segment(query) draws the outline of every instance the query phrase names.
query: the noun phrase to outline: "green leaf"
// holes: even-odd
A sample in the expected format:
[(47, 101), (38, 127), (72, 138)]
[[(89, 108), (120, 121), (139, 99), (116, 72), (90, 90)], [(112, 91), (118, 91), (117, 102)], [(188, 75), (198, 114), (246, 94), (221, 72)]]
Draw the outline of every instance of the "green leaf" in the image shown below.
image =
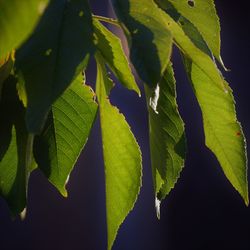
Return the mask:
[[(240, 123), (237, 121), (235, 107), (235, 103), (232, 91), (226, 82), (225, 83), (226, 89), (224, 90), (215, 85), (207, 75), (187, 58), (185, 58), (184, 62), (195, 93), (202, 111), (205, 134), (206, 140), (206, 144), (216, 156), (220, 163), (225, 174), (234, 187), (242, 196), (247, 205), (249, 202), (248, 193), (247, 170), (247, 165), (246, 144), (244, 135)], [(207, 45), (196, 28), (187, 20), (183, 20), (182, 27), (194, 44), (206, 53), (207, 49)]]
[(4, 58), (0, 59), (0, 101), (1, 99), (1, 94), (3, 85), (5, 80), (6, 80), (10, 73), (12, 69), (14, 60), (14, 53), (10, 53)]
[(95, 32), (97, 39), (97, 48), (99, 52), (105, 60), (105, 61), (114, 74), (120, 82), (122, 84), (127, 88), (136, 91), (140, 96), (140, 91), (136, 83), (127, 59), (123, 50), (122, 45), (120, 39), (106, 28), (99, 22), (95, 19), (93, 23)]
[(49, 0), (2, 0), (0, 3), (0, 29), (1, 33), (0, 40), (0, 58), (4, 57), (13, 49), (19, 47), (32, 32), (45, 9)]
[(0, 147), (0, 195), (5, 198), (13, 214), (16, 215), (22, 212), (26, 206), (26, 197), (29, 174), (35, 166), (32, 155), (32, 148), (33, 136), (28, 134), (26, 130), (24, 117), (25, 111), (16, 93), (16, 79), (9, 77), (6, 81), (3, 88), (3, 96), (0, 103), (0, 138), (1, 142)]
[(149, 123), (150, 143), (151, 159), (156, 201), (157, 216), (160, 217), (160, 203), (169, 193), (174, 186), (178, 179), (181, 171), (184, 165), (186, 146), (185, 139), (184, 124), (179, 114), (176, 99), (176, 89), (173, 69), (171, 64), (170, 64), (159, 84), (153, 90), (146, 86), (145, 85), (149, 114)]
[(67, 196), (67, 192), (65, 186), (69, 180), (69, 176), (79, 156), (79, 155), (87, 141), (91, 129), (96, 116), (97, 105), (93, 99), (94, 95), (90, 88), (83, 83), (81, 74), (70, 86), (58, 100), (54, 103), (46, 125), (41, 135), (36, 137), (34, 147), (35, 158), (39, 167), (54, 186), (60, 191), (62, 195)]
[(189, 1), (185, 0), (158, 0), (159, 4), (166, 2), (171, 3), (178, 12), (195, 26), (200, 33), (210, 49), (217, 59), (221, 62), (220, 49), (221, 45), (220, 36), (220, 23), (218, 18), (213, 0), (193, 0)]
[(50, 110), (52, 103), (55, 101), (86, 66), (90, 55), (94, 52), (91, 12), (90, 12), (87, 0), (54, 0), (48, 7), (36, 30), (31, 38), (17, 53), (17, 66), (20, 77), (24, 79), (28, 102), (27, 113), (26, 117), (28, 130), (33, 133), (37, 133), (41, 132), (46, 116)]
[(153, 0), (112, 0), (114, 9), (118, 18), (121, 22), (128, 40), (130, 48), (130, 58), (141, 79), (147, 84), (154, 87), (159, 81), (167, 66), (168, 65), (172, 48), (172, 37), (170, 32), (166, 28), (164, 24), (164, 12), (156, 6)]
[(113, 84), (107, 75), (103, 59), (98, 55), (97, 65), (98, 67), (96, 88), (99, 105), (101, 126), (104, 161), (106, 182), (106, 203), (108, 235), (108, 249), (111, 249), (120, 226), (128, 214), (134, 206), (141, 186), (142, 162), (140, 149), (124, 117), (117, 108), (111, 105), (108, 96)]
[(164, 21), (166, 26), (172, 33), (174, 40), (175, 43), (182, 53), (186, 56), (192, 60), (192, 62), (196, 64), (200, 69), (211, 81), (215, 85), (216, 85), (223, 90), (226, 90), (227, 87), (225, 86), (223, 77), (222, 76), (213, 60), (205, 53), (197, 47), (185, 33), (181, 27), (166, 13), (165, 12), (165, 17)]
[(246, 144), (244, 135), (240, 123), (237, 121), (235, 107), (235, 103), (232, 92), (232, 91), (227, 84), (227, 91), (222, 90), (216, 86), (211, 81), (195, 64), (191, 64), (191, 62), (186, 60), (186, 68), (190, 78), (203, 115), (203, 120), (206, 142), (207, 147), (215, 154), (225, 174), (233, 186), (241, 195), (248, 206), (249, 201), (248, 194), (247, 165)]

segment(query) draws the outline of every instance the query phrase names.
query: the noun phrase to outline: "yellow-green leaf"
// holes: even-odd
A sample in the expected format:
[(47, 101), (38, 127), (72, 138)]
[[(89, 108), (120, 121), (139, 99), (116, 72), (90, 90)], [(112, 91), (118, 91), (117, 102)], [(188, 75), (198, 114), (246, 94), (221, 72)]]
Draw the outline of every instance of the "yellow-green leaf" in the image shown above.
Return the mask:
[(127, 59), (122, 47), (120, 39), (106, 28), (102, 24), (96, 20), (94, 20), (93, 25), (97, 40), (97, 48), (99, 52), (105, 60), (105, 62), (109, 67), (120, 82), (122, 84), (127, 88), (136, 91), (140, 96), (140, 91), (136, 83)]
[(32, 32), (43, 13), (47, 5), (48, 0), (2, 0), (0, 3), (0, 34), (1, 32), (0, 39), (0, 58), (4, 57), (15, 48), (19, 47)]
[(97, 95), (99, 104), (100, 118), (102, 137), (103, 151), (105, 172), (106, 186), (106, 209), (107, 217), (108, 239), (108, 249), (111, 249), (117, 234), (118, 229), (134, 206), (141, 186), (141, 178), (142, 162), (140, 149), (132, 132), (124, 117), (116, 107), (112, 106), (108, 98), (109, 93), (113, 85), (107, 75), (103, 59), (99, 55), (97, 61), (98, 68), (96, 85), (97, 83)]

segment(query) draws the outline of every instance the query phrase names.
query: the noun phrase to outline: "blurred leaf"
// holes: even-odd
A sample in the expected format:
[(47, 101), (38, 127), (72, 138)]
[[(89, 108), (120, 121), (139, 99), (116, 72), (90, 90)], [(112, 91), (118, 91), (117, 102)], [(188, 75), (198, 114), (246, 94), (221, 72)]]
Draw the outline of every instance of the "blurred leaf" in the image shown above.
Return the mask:
[(94, 30), (97, 37), (97, 48), (99, 52), (105, 60), (109, 67), (120, 82), (122, 84), (127, 88), (136, 91), (140, 96), (140, 91), (136, 83), (127, 59), (124, 53), (120, 39), (111, 32), (106, 28), (98, 21), (94, 20), (93, 25), (94, 23)]
[(141, 184), (141, 178), (142, 162), (140, 149), (124, 117), (117, 108), (111, 105), (108, 96), (113, 84), (107, 75), (103, 59), (99, 55), (97, 62), (98, 67), (97, 78), (97, 95), (99, 104), (103, 151), (106, 182), (106, 201), (108, 236), (108, 249), (111, 249), (120, 226), (128, 214), (133, 208), (137, 198)]
[(22, 212), (26, 205), (26, 196), (28, 180), (30, 172), (35, 166), (32, 155), (32, 146), (33, 136), (29, 135), (26, 130), (24, 117), (25, 111), (16, 94), (16, 79), (11, 77), (6, 80), (3, 89), (3, 95), (0, 104), (0, 138), (1, 142), (0, 147), (0, 195), (5, 198), (14, 216), (15, 215)]
[(154, 88), (161, 78), (168, 64), (172, 48), (172, 37), (170, 32), (169, 32), (164, 24), (164, 14), (162, 10), (157, 7), (153, 0), (112, 0), (114, 9), (118, 18), (121, 22), (128, 40), (130, 48), (130, 57), (132, 62), (140, 77), (144, 82)]
[(5, 57), (1, 59), (0, 57), (0, 101), (1, 99), (1, 94), (4, 81), (6, 80), (9, 75), (11, 71), (13, 66), (14, 60), (13, 56), (14, 52), (10, 53), (8, 53), (6, 57)]
[(174, 186), (178, 179), (181, 171), (184, 165), (185, 154), (186, 148), (185, 139), (184, 124), (178, 111), (178, 107), (176, 101), (176, 89), (173, 69), (171, 64), (170, 64), (159, 84), (153, 90), (145, 86), (148, 106), (149, 114), (150, 149), (151, 153), (151, 158), (153, 177), (155, 189), (156, 202), (156, 206), (158, 218), (160, 217), (160, 201), (166, 197)]
[(160, 5), (165, 2), (171, 3), (181, 15), (191, 22), (197, 29), (202, 36), (205, 41), (212, 52), (219, 61), (221, 61), (220, 52), (221, 41), (220, 40), (220, 23), (218, 18), (213, 0), (193, 0), (189, 1), (185, 0), (156, 0)]
[(91, 129), (96, 116), (97, 105), (93, 99), (94, 95), (90, 88), (83, 83), (81, 74), (70, 86), (58, 100), (54, 103), (46, 125), (42, 134), (35, 139), (34, 150), (35, 157), (39, 167), (54, 186), (58, 188), (62, 195), (67, 196), (67, 192), (65, 186), (69, 180), (69, 176), (79, 156), (79, 155), (87, 141)]
[(32, 32), (44, 11), (47, 5), (48, 0), (2, 0), (0, 3), (0, 29), (1, 33), (0, 40), (0, 58), (4, 57), (13, 49), (19, 47)]
[(28, 130), (33, 133), (39, 133), (43, 126), (44, 122), (53, 102), (59, 97), (72, 81), (86, 67), (89, 57), (94, 52), (94, 46), (92, 42), (92, 27), (91, 14), (87, 0), (54, 0), (48, 7), (37, 28), (31, 38), (17, 53), (17, 66), (20, 76), (24, 81), (28, 100), (27, 113), (26, 117)]

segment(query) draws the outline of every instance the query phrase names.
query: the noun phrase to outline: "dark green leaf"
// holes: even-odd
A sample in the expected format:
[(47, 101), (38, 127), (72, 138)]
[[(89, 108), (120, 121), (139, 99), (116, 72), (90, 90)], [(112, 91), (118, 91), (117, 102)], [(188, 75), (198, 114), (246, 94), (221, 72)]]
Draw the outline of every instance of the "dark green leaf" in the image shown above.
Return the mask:
[(111, 105), (108, 96), (113, 85), (107, 75), (103, 59), (98, 55), (97, 66), (98, 64), (97, 83), (97, 95), (99, 104), (101, 128), (105, 171), (106, 183), (106, 199), (108, 238), (108, 249), (111, 249), (119, 228), (128, 214), (133, 208), (137, 198), (141, 184), (141, 178), (142, 162), (140, 149), (124, 117), (117, 108)]
[(106, 28), (99, 22), (95, 20), (93, 23), (94, 25), (94, 30), (97, 37), (97, 48), (99, 52), (105, 60), (109, 67), (120, 82), (122, 84), (129, 89), (136, 91), (140, 96), (140, 91), (135, 81), (134, 77), (132, 73), (127, 59), (124, 53), (120, 39), (111, 32)]
[(166, 27), (164, 23), (164, 14), (162, 10), (157, 7), (153, 0), (112, 0), (115, 12), (119, 19), (122, 23), (125, 33), (127, 36), (130, 48), (130, 54), (131, 60), (137, 71), (141, 79), (147, 84), (154, 87), (159, 81), (169, 62), (172, 46), (172, 38), (171, 34)]
[(82, 149), (86, 143), (95, 118), (97, 109), (97, 105), (93, 99), (94, 95), (90, 88), (83, 83), (82, 76), (79, 76), (56, 102), (52, 106), (52, 111), (49, 116), (47, 123), (42, 134), (35, 139), (34, 151), (38, 167), (43, 171), (46, 176), (58, 189), (62, 195), (67, 196), (67, 192), (65, 188), (71, 172)]
[(170, 64), (159, 84), (153, 90), (146, 86), (145, 85), (149, 114), (149, 121), (150, 143), (151, 158), (156, 200), (157, 215), (160, 217), (160, 203), (169, 193), (174, 186), (178, 179), (181, 171), (184, 165), (184, 161), (186, 148), (185, 141), (184, 124), (179, 114), (176, 99), (176, 89), (173, 69), (171, 64)]
[(29, 135), (26, 130), (24, 117), (25, 111), (16, 94), (16, 81), (12, 76), (6, 80), (3, 89), (3, 95), (0, 104), (0, 138), (1, 142), (0, 147), (0, 195), (5, 198), (13, 214), (15, 215), (22, 212), (26, 206), (26, 196), (28, 180), (29, 175), (34, 166), (34, 162), (32, 156), (32, 146), (33, 136)]
[(59, 97), (72, 81), (86, 66), (90, 55), (94, 50), (94, 46), (92, 42), (92, 24), (91, 15), (87, 0), (54, 0), (48, 7), (35, 32), (31, 38), (17, 53), (17, 64), (20, 77), (24, 79), (28, 102), (27, 113), (26, 118), (29, 131), (33, 133), (39, 133), (45, 121), (45, 118), (50, 109), (53, 102)]
[(2, 0), (0, 3), (0, 33), (1, 31), (0, 40), (0, 58), (5, 57), (11, 50), (16, 48), (20, 46), (31, 33), (35, 27), (39, 19), (43, 13), (47, 5), (48, 0)]
[(13, 53), (9, 53), (5, 58), (0, 59), (0, 101), (1, 99), (1, 94), (4, 81), (6, 80), (10, 73), (12, 69), (14, 60), (13, 55)]

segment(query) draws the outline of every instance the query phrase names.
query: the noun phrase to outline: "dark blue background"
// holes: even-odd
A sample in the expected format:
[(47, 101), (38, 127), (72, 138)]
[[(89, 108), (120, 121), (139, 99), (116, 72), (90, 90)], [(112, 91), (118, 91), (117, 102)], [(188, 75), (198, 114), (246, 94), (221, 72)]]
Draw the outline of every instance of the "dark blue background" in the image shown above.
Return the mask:
[[(118, 85), (112, 93), (112, 102), (120, 107), (121, 111), (125, 114), (137, 138), (143, 153), (143, 164), (144, 170), (143, 185), (139, 199), (134, 209), (130, 214), (121, 228), (113, 249), (118, 250), (186, 250), (201, 249), (222, 250), (226, 249), (243, 250), (250, 250), (250, 209), (246, 207), (240, 197), (224, 176), (214, 156), (205, 148), (200, 111), (183, 70), (178, 53), (174, 52), (174, 59), (178, 90), (178, 96), (181, 113), (186, 124), (188, 143), (188, 154), (185, 168), (175, 189), (162, 205), (162, 212), (161, 221), (157, 220), (155, 214), (150, 165), (147, 129), (147, 116), (144, 97), (138, 99), (136, 95), (125, 90)], [(104, 176), (100, 137), (100, 130), (97, 121), (88, 143), (75, 169), (72, 174), (68, 188), (69, 192), (69, 199), (64, 199), (58, 193), (45, 179), (40, 173), (36, 172), (32, 175), (29, 188), (29, 204), (27, 218), (24, 222), (11, 220), (5, 202), (0, 199), (0, 250), (16, 249), (33, 250), (48, 250), (52, 249), (69, 250), (104, 250), (106, 246), (105, 201)], [(225, 63), (232, 71), (225, 74), (233, 89), (237, 105), (238, 117), (241, 122), (248, 140), (250, 141), (250, 91), (249, 80), (250, 64), (249, 9), (246, 1), (238, 1), (216, 0), (217, 10), (221, 19), (222, 33), (222, 54)], [(91, 4), (96, 14), (107, 15), (107, 0), (91, 0)], [(93, 85), (95, 78), (95, 68), (93, 63), (87, 81)]]

